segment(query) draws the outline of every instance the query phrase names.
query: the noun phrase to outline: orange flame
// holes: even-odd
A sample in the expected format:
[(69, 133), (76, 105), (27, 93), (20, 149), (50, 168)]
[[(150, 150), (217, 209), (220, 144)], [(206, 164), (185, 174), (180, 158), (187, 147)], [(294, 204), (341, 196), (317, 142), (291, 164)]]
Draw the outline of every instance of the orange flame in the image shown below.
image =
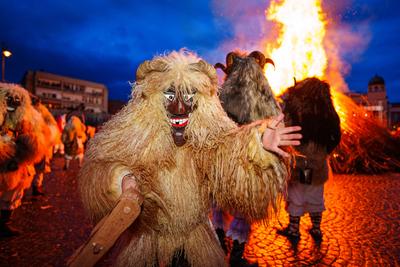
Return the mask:
[[(279, 35), (275, 43), (270, 42), (266, 45), (265, 54), (274, 60), (276, 69), (270, 65), (266, 65), (265, 74), (268, 79), (275, 94), (279, 95), (287, 88), (294, 84), (293, 78), (299, 81), (312, 76), (327, 80), (330, 84), (332, 89), (332, 95), (335, 107), (341, 117), (343, 130), (348, 130), (347, 119), (347, 111), (349, 107), (349, 101), (346, 96), (338, 92), (339, 88), (345, 90), (347, 87), (341, 74), (337, 69), (340, 65), (340, 60), (332, 47), (332, 41), (326, 39), (327, 29), (327, 19), (325, 14), (322, 9), (322, 0), (272, 0), (271, 4), (266, 13), (267, 19), (276, 22), (279, 28)], [(328, 74), (328, 64), (331, 64), (331, 69)], [(358, 106), (357, 109), (364, 110)]]
[(321, 4), (321, 0), (286, 0), (278, 2), (278, 0), (272, 0), (271, 4), (266, 13), (268, 19), (277, 22), (279, 26), (279, 36), (275, 44), (269, 43), (266, 48), (265, 54), (272, 58), (275, 62), (276, 69), (269, 65), (265, 68), (265, 73), (276, 95), (278, 95), (286, 88), (293, 85), (293, 78), (299, 81), (307, 77), (316, 76), (314, 77), (323, 78), (327, 67), (328, 61), (324, 46), (324, 38), (326, 34), (326, 17), (322, 10)]
[(398, 142), (391, 137), (384, 124), (373, 117), (373, 115), (357, 104), (349, 97), (339, 91), (346, 91), (347, 87), (342, 74), (345, 65), (339, 57), (340, 40), (331, 32), (332, 20), (328, 22), (327, 17), (322, 9), (322, 0), (271, 0), (271, 4), (266, 13), (267, 19), (276, 22), (279, 29), (278, 37), (274, 43), (269, 39), (264, 51), (267, 56), (274, 60), (276, 69), (269, 65), (266, 66), (265, 74), (270, 83), (274, 93), (278, 96), (287, 88), (294, 85), (293, 77), (299, 81), (312, 76), (325, 80), (331, 85), (332, 99), (336, 110), (341, 119), (342, 137), (341, 144), (333, 155), (331, 162), (334, 170), (341, 172), (352, 172), (359, 169), (368, 172), (390, 170), (400, 167), (400, 162), (396, 158), (398, 154)]

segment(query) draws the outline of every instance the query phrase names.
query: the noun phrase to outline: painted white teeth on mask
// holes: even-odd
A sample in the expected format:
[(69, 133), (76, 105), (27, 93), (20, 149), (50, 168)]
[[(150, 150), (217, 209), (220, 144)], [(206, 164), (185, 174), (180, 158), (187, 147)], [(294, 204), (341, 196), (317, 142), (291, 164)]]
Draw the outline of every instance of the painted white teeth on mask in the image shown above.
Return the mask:
[(189, 120), (187, 119), (170, 119), (170, 122), (174, 124), (182, 124), (187, 122)]
[(15, 108), (9, 107), (7, 107), (7, 111), (15, 111)]

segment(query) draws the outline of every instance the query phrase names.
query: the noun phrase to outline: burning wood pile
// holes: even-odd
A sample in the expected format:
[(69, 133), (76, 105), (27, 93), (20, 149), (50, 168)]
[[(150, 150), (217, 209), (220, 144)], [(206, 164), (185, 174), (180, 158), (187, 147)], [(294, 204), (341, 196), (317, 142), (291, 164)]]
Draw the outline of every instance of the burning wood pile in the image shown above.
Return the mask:
[(334, 172), (343, 173), (352, 173), (356, 172), (367, 173), (375, 173), (387, 171), (400, 171), (400, 139), (393, 137), (384, 125), (376, 119), (368, 112), (363, 108), (357, 105), (352, 99), (340, 92), (333, 92), (333, 99), (336, 110), (341, 118), (342, 138), (339, 147), (335, 150), (331, 159), (331, 166)]
[(287, 88), (292, 86), (293, 78), (299, 81), (309, 77), (317, 77), (328, 82), (331, 86), (331, 90), (335, 107), (341, 119), (342, 135), (342, 140), (338, 148), (334, 152), (330, 162), (334, 171), (340, 173), (374, 173), (388, 171), (400, 171), (400, 140), (391, 135), (388, 130), (369, 113), (340, 91), (346, 91), (347, 87), (340, 69), (343, 65), (336, 48), (340, 45), (337, 40), (332, 40), (328, 31), (334, 31), (332, 26), (334, 23), (323, 10), (322, 0), (309, 0), (305, 1), (287, 0), (272, 0), (266, 14), (268, 20), (275, 23), (277, 30), (276, 34), (278, 38), (264, 40), (266, 45), (264, 54), (274, 60), (276, 68), (268, 65), (265, 69), (265, 74), (269, 81), (274, 92), (278, 97)]

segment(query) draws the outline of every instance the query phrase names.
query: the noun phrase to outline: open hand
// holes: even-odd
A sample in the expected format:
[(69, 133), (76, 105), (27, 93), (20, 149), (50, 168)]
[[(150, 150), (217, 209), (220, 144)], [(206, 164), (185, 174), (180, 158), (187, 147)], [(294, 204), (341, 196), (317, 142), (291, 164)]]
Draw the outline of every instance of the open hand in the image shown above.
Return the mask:
[(300, 145), (300, 141), (299, 141), (302, 137), (302, 135), (298, 133), (293, 133), (300, 131), (301, 127), (298, 126), (284, 127), (282, 122), (285, 115), (281, 114), (277, 116), (272, 118), (268, 122), (267, 128), (265, 130), (262, 137), (262, 142), (265, 149), (278, 154), (284, 157), (288, 157), (291, 156), (280, 148), (280, 146), (295, 146)]

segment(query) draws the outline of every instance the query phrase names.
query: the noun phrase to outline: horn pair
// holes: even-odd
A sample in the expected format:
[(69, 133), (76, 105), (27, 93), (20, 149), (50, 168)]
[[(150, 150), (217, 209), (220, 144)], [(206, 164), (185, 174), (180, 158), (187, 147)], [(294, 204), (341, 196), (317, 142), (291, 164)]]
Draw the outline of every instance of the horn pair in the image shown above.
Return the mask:
[(226, 66), (221, 63), (216, 63), (214, 66), (215, 69), (220, 68), (225, 74), (229, 74), (231, 69), (232, 63), (233, 65), (233, 60), (236, 55), (234, 52), (231, 52), (227, 54), (226, 59)]
[(249, 54), (249, 58), (250, 57), (256, 58), (255, 59), (262, 69), (264, 68), (265, 64), (269, 63), (273, 65), (275, 69), (275, 65), (273, 60), (264, 56), (264, 54), (259, 51), (254, 51)]
[[(226, 66), (219, 62), (214, 65), (215, 69), (220, 68), (225, 74), (229, 74), (233, 63), (234, 57), (237, 56), (235, 52), (231, 52), (227, 54), (226, 59)], [(269, 63), (273, 65), (275, 68), (275, 65), (272, 59), (268, 58), (265, 57), (264, 54), (259, 51), (254, 51), (249, 54), (249, 57), (253, 57), (263, 70), (265, 64)]]

